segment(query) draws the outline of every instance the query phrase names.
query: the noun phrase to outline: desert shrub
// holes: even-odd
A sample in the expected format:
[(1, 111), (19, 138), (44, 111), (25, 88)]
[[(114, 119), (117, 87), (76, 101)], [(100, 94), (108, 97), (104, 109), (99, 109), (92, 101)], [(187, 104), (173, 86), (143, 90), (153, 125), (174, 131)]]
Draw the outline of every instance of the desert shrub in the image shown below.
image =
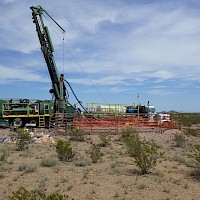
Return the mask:
[(192, 147), (193, 151), (192, 153), (188, 154), (189, 157), (194, 159), (195, 163), (195, 167), (199, 169), (200, 169), (200, 144), (195, 144), (193, 145), (191, 144), (188, 146)]
[(6, 177), (5, 176), (3, 173), (0, 173), (0, 180)]
[(17, 132), (18, 132), (17, 137), (16, 146), (17, 144), (17, 150), (21, 151), (27, 149), (28, 147), (29, 142), (30, 144), (31, 138), (31, 137), (28, 131), (26, 130), (19, 129)]
[(19, 171), (21, 171), (25, 173), (28, 173), (35, 172), (37, 168), (35, 165), (24, 163), (23, 163), (19, 165)]
[(134, 129), (130, 128), (127, 128), (123, 130), (122, 133), (122, 138), (125, 145), (128, 153), (132, 156), (136, 155), (135, 154), (135, 151), (138, 149), (137, 146), (140, 145), (140, 140), (138, 132)]
[(53, 167), (57, 165), (57, 159), (49, 157), (44, 157), (43, 159), (42, 157), (41, 163), (40, 163), (42, 167)]
[(170, 161), (174, 161), (182, 164), (188, 165), (189, 164), (189, 160), (188, 162), (185, 157), (175, 154), (176, 155), (174, 155), (170, 157), (169, 158)]
[(100, 134), (99, 137), (101, 142), (100, 142), (99, 146), (103, 147), (107, 147), (105, 146), (109, 145), (111, 139), (110, 135), (106, 134), (108, 133), (102, 133), (104, 134)]
[(10, 200), (65, 200), (69, 199), (68, 196), (64, 195), (62, 195), (56, 192), (54, 193), (52, 193), (48, 195), (43, 191), (29, 191), (23, 187), (21, 187), (16, 191), (12, 192), (12, 194), (7, 198)]
[(194, 177), (195, 179), (200, 180), (200, 168), (196, 168), (192, 169), (192, 171), (190, 173), (190, 175)]
[(123, 140), (127, 149), (128, 153), (133, 157), (136, 164), (139, 168), (140, 169), (142, 174), (144, 174), (148, 173), (150, 169), (152, 169), (156, 166), (158, 157), (162, 154), (158, 152), (158, 148), (160, 148), (153, 142), (147, 142), (145, 139), (143, 140), (140, 139), (138, 133), (133, 129), (132, 128), (133, 132), (132, 133), (130, 129), (128, 131), (126, 130), (124, 137), (123, 135)]
[(94, 144), (91, 144), (93, 145), (89, 148), (91, 149), (86, 150), (86, 153), (90, 158), (92, 162), (93, 163), (97, 163), (99, 159), (103, 156), (103, 152), (102, 154), (100, 147), (98, 145)]
[(173, 136), (172, 140), (175, 142), (175, 146), (178, 147), (185, 147), (186, 143), (186, 138), (184, 134), (180, 133), (175, 133)]
[(186, 114), (181, 114), (180, 117), (180, 122), (185, 126), (190, 127), (194, 124), (199, 124), (200, 122), (200, 114), (194, 113), (188, 113)]
[(58, 158), (63, 161), (69, 161), (75, 156), (75, 152), (73, 150), (71, 146), (71, 143), (69, 141), (59, 140), (58, 140), (56, 144), (56, 151), (58, 155)]
[(83, 158), (80, 158), (74, 162), (75, 166), (85, 167), (86, 166), (90, 164), (87, 160), (82, 157)]
[(133, 136), (134, 137), (139, 137), (137, 130), (135, 130), (135, 129), (131, 127), (126, 127), (128, 128), (124, 128), (122, 131), (122, 135), (121, 133), (123, 141), (127, 139), (128, 138)]
[(180, 117), (180, 123), (184, 126), (191, 127), (193, 122), (192, 116), (190, 116), (186, 114), (182, 115)]
[(0, 161), (2, 162), (6, 162), (9, 155), (9, 154), (5, 149), (1, 149), (3, 150), (0, 150)]
[(187, 128), (184, 130), (184, 134), (190, 136), (194, 136), (195, 137), (199, 135), (199, 129), (198, 128), (194, 128), (188, 127), (190, 128)]
[(84, 130), (83, 130), (75, 127), (71, 129), (69, 133), (70, 137), (71, 140), (74, 141), (84, 141), (84, 137), (85, 133)]

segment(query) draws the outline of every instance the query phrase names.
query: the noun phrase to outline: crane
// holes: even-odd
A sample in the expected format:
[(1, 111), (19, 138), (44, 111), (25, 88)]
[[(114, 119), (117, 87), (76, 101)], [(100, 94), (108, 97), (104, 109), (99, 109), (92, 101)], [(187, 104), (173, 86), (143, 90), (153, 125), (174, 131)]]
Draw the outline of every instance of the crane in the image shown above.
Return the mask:
[(55, 102), (54, 106), (55, 108), (55, 112), (63, 113), (68, 112), (73, 112), (74, 109), (72, 105), (67, 101), (67, 97), (66, 96), (67, 92), (66, 87), (64, 83), (64, 75), (62, 74), (59, 76), (53, 54), (54, 53), (54, 49), (50, 35), (49, 31), (47, 26), (44, 25), (44, 22), (42, 16), (44, 12), (63, 32), (64, 34), (65, 30), (48, 14), (49, 13), (40, 6), (42, 5), (37, 5), (39, 6), (33, 6), (29, 8), (33, 11), (32, 12), (33, 23), (35, 23), (36, 29), (40, 43), (42, 52), (46, 63), (51, 80), (52, 84), (52, 90), (51, 88), (49, 92), (53, 94), (55, 98)]

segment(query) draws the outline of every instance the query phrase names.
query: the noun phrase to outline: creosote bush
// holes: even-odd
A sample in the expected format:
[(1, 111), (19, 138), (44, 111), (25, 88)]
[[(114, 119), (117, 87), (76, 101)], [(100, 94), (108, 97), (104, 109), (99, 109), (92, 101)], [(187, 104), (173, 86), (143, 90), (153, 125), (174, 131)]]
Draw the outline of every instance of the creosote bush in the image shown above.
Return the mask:
[(84, 137), (85, 133), (84, 130), (83, 130), (75, 127), (71, 129), (69, 133), (70, 137), (71, 140), (74, 141), (81, 141), (79, 142), (84, 141)]
[(70, 161), (75, 155), (75, 153), (72, 148), (71, 145), (70, 141), (58, 140), (56, 144), (56, 151), (58, 155), (58, 158), (63, 161)]
[(185, 147), (186, 143), (186, 138), (184, 134), (180, 133), (175, 133), (173, 136), (172, 140), (175, 142), (175, 146), (178, 147)]
[(93, 145), (89, 148), (91, 149), (86, 150), (86, 154), (91, 158), (92, 162), (93, 163), (97, 163), (99, 159), (103, 156), (103, 152), (102, 154), (100, 147), (97, 145), (95, 144), (91, 144)]
[(200, 171), (200, 144), (193, 144), (195, 145), (192, 144), (188, 146), (192, 147), (193, 151), (192, 153), (188, 154), (189, 157), (194, 159), (195, 163), (195, 167), (199, 169)]
[(134, 156), (138, 145), (140, 145), (139, 142), (140, 144), (140, 140), (138, 132), (134, 129), (129, 127), (124, 129), (123, 128), (122, 135), (122, 139), (126, 147), (128, 153), (132, 156)]
[(31, 138), (31, 137), (28, 130), (26, 130), (18, 129), (17, 132), (17, 139), (16, 143), (17, 147), (17, 150), (21, 151), (27, 149), (28, 147), (29, 142), (30, 144)]
[(158, 146), (153, 142), (148, 142), (144, 139), (145, 140), (141, 140), (139, 137), (139, 135), (136, 130), (129, 128), (123, 130), (122, 135), (123, 140), (129, 154), (133, 157), (134, 157), (136, 165), (138, 166), (141, 171), (142, 174), (146, 174), (148, 173), (150, 169), (152, 169), (156, 166), (158, 157), (162, 154), (158, 152)]
[(41, 191), (29, 191), (23, 187), (21, 187), (16, 191), (11, 193), (13, 194), (8, 197), (9, 200), (65, 200), (69, 199), (67, 195), (62, 195), (56, 192), (52, 193), (48, 195), (45, 192)]
[(108, 146), (110, 142), (111, 138), (109, 134), (105, 133), (101, 134), (99, 136), (101, 143), (100, 141), (99, 146), (104, 147)]

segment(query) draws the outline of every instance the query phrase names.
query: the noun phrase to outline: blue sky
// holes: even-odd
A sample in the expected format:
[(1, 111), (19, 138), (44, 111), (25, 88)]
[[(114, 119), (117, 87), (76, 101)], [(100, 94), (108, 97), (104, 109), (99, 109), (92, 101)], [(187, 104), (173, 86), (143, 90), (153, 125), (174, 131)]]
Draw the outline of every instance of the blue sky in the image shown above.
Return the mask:
[[(49, 28), (55, 49), (55, 58), (58, 71), (65, 74), (65, 78), (72, 86), (78, 97), (84, 104), (88, 102), (119, 103), (123, 104), (140, 102), (145, 105), (148, 101), (156, 107), (158, 111), (167, 110), (173, 110), (191, 112), (200, 112), (200, 14), (199, 10), (200, 6), (199, 0), (103, 0), (60, 0), (55, 2), (51, 0), (0, 0), (0, 98), (20, 98), (43, 99), (51, 99), (49, 92), (51, 84), (46, 65), (42, 56), (38, 39), (32, 19), (30, 7), (40, 4), (66, 30), (64, 44), (62, 38), (62, 33), (48, 18), (44, 16), (45, 23)], [(70, 91), (70, 102), (77, 103)], [(139, 100), (137, 97), (139, 92)]]

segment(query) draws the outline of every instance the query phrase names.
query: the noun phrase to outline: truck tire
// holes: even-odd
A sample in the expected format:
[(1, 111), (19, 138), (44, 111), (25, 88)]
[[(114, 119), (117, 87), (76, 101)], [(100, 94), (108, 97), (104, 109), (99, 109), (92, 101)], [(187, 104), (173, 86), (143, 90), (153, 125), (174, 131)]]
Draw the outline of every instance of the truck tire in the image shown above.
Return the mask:
[(22, 120), (19, 118), (15, 118), (13, 121), (13, 125), (16, 127), (18, 127), (22, 126)]

